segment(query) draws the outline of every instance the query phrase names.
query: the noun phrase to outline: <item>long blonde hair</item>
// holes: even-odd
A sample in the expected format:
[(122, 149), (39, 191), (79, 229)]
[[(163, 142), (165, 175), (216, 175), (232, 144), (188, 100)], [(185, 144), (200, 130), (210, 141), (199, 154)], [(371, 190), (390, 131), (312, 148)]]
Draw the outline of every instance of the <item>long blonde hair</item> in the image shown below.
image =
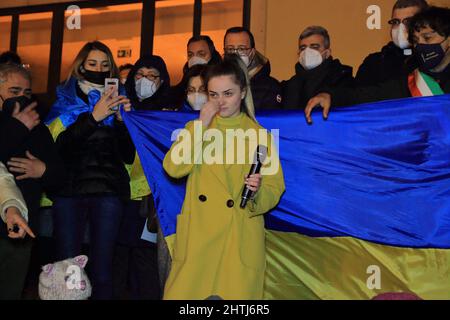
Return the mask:
[(80, 71), (80, 67), (83, 65), (89, 54), (93, 50), (98, 50), (106, 54), (107, 56), (110, 67), (110, 78), (118, 78), (119, 74), (117, 66), (114, 60), (113, 55), (110, 49), (106, 45), (101, 42), (97, 41), (92, 41), (94, 42), (89, 42), (84, 45), (77, 55), (73, 63), (72, 64), (66, 81), (73, 77), (79, 80), (85, 79), (83, 75)]

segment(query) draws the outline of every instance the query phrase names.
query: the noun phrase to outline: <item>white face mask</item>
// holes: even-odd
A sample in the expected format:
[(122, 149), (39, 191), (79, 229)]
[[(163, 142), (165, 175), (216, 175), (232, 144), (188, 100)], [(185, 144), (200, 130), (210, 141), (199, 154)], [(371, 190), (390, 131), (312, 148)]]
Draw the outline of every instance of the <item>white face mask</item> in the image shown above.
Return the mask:
[(299, 62), (303, 67), (304, 69), (309, 70), (313, 69), (317, 67), (322, 64), (323, 60), (323, 58), (320, 52), (310, 48), (308, 47), (300, 53)]
[(188, 102), (193, 109), (199, 111), (197, 110), (201, 110), (201, 109), (206, 102), (207, 102), (208, 98), (206, 95), (207, 94), (197, 93), (191, 93), (193, 94), (188, 94), (187, 99)]
[(411, 46), (408, 40), (408, 35), (406, 26), (402, 23), (398, 26), (393, 28), (391, 34), (392, 39), (394, 43), (398, 48), (403, 49), (409, 48)]
[(204, 65), (208, 64), (208, 62), (207, 60), (200, 57), (194, 56), (188, 60), (188, 67), (191, 68), (192, 66), (199, 65)]
[(136, 94), (139, 99), (141, 101), (153, 96), (157, 89), (155, 82), (150, 80), (145, 77), (143, 77), (136, 81), (135, 86)]
[(240, 55), (241, 60), (243, 61), (247, 68), (248, 66), (249, 68), (250, 62), (250, 57), (247, 55)]

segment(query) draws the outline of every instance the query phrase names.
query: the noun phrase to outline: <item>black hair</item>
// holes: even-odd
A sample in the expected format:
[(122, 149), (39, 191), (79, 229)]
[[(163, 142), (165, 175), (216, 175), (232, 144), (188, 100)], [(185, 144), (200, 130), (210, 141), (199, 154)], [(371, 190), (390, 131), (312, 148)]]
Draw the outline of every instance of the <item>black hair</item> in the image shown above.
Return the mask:
[(243, 27), (232, 27), (227, 30), (224, 37), (224, 43), (228, 34), (233, 34), (245, 32), (249, 37), (250, 41), (250, 46), (251, 48), (255, 48), (255, 40), (253, 34), (247, 28)]
[(216, 49), (214, 43), (210, 37), (206, 35), (200, 35), (198, 36), (194, 36), (189, 39), (187, 45), (188, 46), (192, 43), (201, 41), (205, 41), (207, 43), (210, 53), (213, 59), (217, 54), (220, 58), (220, 55), (218, 51)]
[(428, 8), (428, 4), (426, 0), (397, 0), (395, 4), (394, 5), (393, 10), (406, 8), (413, 7), (418, 7), (420, 11), (422, 11)]
[[(211, 59), (208, 63), (208, 65), (219, 64), (222, 60), (222, 58), (220, 54), (215, 47), (214, 43), (209, 36), (203, 35), (199, 35), (201, 36), (195, 36), (189, 39), (187, 46), (188, 46), (192, 43), (200, 41), (205, 41), (207, 44), (209, 48), (211, 55)], [(189, 70), (188, 63), (189, 62), (186, 62), (183, 68), (183, 78), (181, 82), (184, 83), (184, 77), (188, 71)]]
[(135, 66), (132, 64), (129, 63), (122, 65), (118, 68), (119, 72), (120, 72), (124, 70), (130, 69), (130, 70)]
[(446, 38), (450, 36), (450, 8), (436, 7), (432, 6), (416, 15), (410, 20), (408, 28), (409, 38), (410, 43), (415, 44), (417, 40), (414, 35), (414, 33), (419, 31), (428, 26), (435, 31), (440, 35)]
[(208, 66), (206, 65), (194, 65), (188, 70), (184, 77), (185, 83), (185, 87), (186, 89), (188, 85), (191, 78), (197, 77), (199, 76), (201, 77), (203, 82), (206, 83), (205, 80), (205, 73), (207, 72), (208, 68)]
[(21, 65), (22, 63), (20, 56), (15, 52), (11, 51), (4, 51), (0, 56), (0, 64), (4, 64), (4, 63), (8, 64), (12, 64)]
[(224, 60), (219, 64), (210, 66), (204, 74), (204, 78), (206, 87), (207, 87), (210, 80), (215, 77), (226, 76), (234, 76), (235, 83), (243, 90), (247, 88), (247, 82), (245, 72), (240, 66), (236, 59), (241, 59), (235, 54), (228, 54), (224, 56)]

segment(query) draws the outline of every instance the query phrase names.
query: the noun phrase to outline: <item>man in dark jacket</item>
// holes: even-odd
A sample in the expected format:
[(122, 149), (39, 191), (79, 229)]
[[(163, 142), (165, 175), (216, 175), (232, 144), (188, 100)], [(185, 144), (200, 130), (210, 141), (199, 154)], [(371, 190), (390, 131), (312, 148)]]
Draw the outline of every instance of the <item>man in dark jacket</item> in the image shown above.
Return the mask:
[(336, 88), (340, 86), (352, 86), (354, 81), (351, 67), (341, 64), (338, 59), (333, 59), (331, 55), (330, 38), (327, 30), (319, 26), (310, 26), (303, 31), (299, 38), (299, 51), (298, 49), (299, 62), (295, 65), (296, 73), (291, 79), (282, 83), (283, 91), (283, 106), (287, 109), (305, 109), (308, 100), (325, 88)]
[(428, 7), (426, 0), (397, 0), (393, 8), (391, 19), (389, 22), (391, 26), (391, 37), (392, 41), (382, 48), (380, 52), (373, 53), (366, 57), (359, 69), (356, 76), (356, 80), (357, 84), (362, 86), (373, 85), (396, 77), (403, 74), (408, 74), (417, 67), (417, 63), (412, 52), (411, 44), (408, 40), (407, 24), (414, 15)]
[[(57, 152), (51, 135), (47, 127), (39, 121), (39, 117), (35, 110), (37, 103), (31, 103), (31, 82), (29, 73), (21, 67), (13, 64), (2, 64), (0, 70), (0, 159), (16, 177), (16, 183), (24, 198), (29, 212), (29, 224), (32, 230), (36, 228), (37, 216), (43, 191), (50, 193), (60, 186), (64, 177), (64, 170), (62, 162)], [(5, 224), (0, 226), (0, 299), (20, 299), (29, 263), (32, 244), (31, 239), (15, 240), (7, 238), (11, 230), (6, 230)], [(21, 112), (21, 104), (23, 108)]]
[(310, 100), (305, 111), (307, 121), (312, 124), (311, 113), (314, 108), (319, 106), (323, 108), (323, 115), (326, 120), (331, 106), (341, 106), (385, 100), (446, 94), (450, 93), (450, 8), (430, 7), (412, 18), (408, 27), (409, 40), (413, 45), (419, 68), (407, 75), (402, 75), (389, 81), (372, 86), (331, 90), (319, 94)]
[(187, 56), (188, 60), (183, 67), (183, 77), (179, 83), (171, 88), (171, 93), (174, 105), (178, 108), (184, 104), (187, 87), (187, 81), (186, 77), (189, 70), (196, 65), (214, 65), (219, 63), (223, 60), (220, 54), (216, 49), (214, 43), (209, 36), (205, 35), (191, 37), (187, 44)]
[(247, 29), (242, 27), (234, 27), (227, 30), (224, 39), (224, 50), (225, 54), (238, 54), (241, 58), (247, 67), (250, 80), (251, 90), (254, 102), (255, 111), (266, 109), (276, 109), (281, 108), (281, 88), (280, 84), (277, 80), (270, 76), (271, 70), (270, 63), (267, 58), (257, 51), (255, 47), (255, 42), (253, 34)]

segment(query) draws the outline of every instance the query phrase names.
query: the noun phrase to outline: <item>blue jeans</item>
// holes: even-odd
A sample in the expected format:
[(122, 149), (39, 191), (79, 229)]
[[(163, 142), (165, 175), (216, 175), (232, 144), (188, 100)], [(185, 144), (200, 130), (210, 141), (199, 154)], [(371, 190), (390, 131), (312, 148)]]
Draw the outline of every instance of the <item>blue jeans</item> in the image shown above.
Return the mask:
[(113, 290), (112, 267), (115, 245), (123, 212), (123, 203), (118, 197), (112, 196), (91, 196), (93, 197), (65, 198), (56, 198), (53, 205), (54, 223), (54, 235), (56, 242), (56, 247), (58, 260), (62, 260), (76, 256), (81, 254), (82, 245), (86, 223), (89, 219), (90, 234), (89, 257), (88, 265), (90, 278), (93, 288), (92, 295), (92, 299), (112, 299), (113, 295)]

